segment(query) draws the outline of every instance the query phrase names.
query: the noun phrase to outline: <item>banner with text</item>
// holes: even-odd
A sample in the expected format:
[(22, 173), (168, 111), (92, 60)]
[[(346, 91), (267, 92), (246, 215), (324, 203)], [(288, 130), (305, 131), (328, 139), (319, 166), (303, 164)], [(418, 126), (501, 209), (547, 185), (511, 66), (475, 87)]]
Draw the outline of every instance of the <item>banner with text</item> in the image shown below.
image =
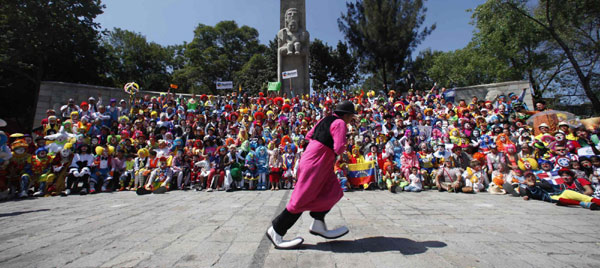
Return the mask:
[(268, 82), (268, 91), (279, 91), (281, 87), (281, 82)]
[(220, 82), (216, 82), (216, 88), (219, 89), (232, 89), (233, 87), (233, 82), (231, 81), (218, 81)]
[(289, 71), (286, 71), (282, 72), (282, 79), (286, 79), (293, 78), (298, 76), (297, 70), (293, 70)]

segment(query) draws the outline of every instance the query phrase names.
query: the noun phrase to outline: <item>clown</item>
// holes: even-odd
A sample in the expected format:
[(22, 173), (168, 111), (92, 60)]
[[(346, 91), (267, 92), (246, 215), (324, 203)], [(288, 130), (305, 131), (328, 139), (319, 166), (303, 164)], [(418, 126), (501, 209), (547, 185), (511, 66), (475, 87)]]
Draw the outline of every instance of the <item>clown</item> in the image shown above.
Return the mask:
[(169, 189), (169, 186), (173, 176), (173, 170), (167, 164), (167, 158), (163, 156), (158, 158), (159, 162), (159, 167), (153, 170), (147, 183), (145, 188), (148, 190), (159, 193)]
[[(94, 163), (94, 158), (89, 151), (90, 147), (86, 144), (82, 144), (78, 149), (79, 151), (73, 158), (72, 162), (70, 166), (69, 174), (66, 180), (66, 189), (61, 195), (69, 195), (78, 188), (79, 190), (79, 194), (84, 195), (88, 193), (89, 184), (89, 180)], [(83, 183), (83, 187), (80, 190), (79, 183)]]
[(419, 146), (419, 151), (417, 152), (417, 156), (421, 169), (421, 173), (424, 179), (424, 186), (431, 186), (431, 178), (433, 177), (433, 173), (435, 165), (436, 165), (435, 160), (436, 159), (430, 151), (426, 143), (422, 142)]
[(552, 161), (555, 167), (555, 171), (561, 168), (570, 168), (570, 162), (573, 161), (579, 161), (579, 159), (578, 155), (568, 152), (566, 147), (562, 145), (557, 145), (555, 148), (552, 159), (551, 157), (549, 161)]
[(12, 154), (11, 158), (9, 160), (7, 179), (7, 183), (13, 195), (16, 195), (18, 186), (22, 173), (26, 166), (28, 161), (31, 156), (27, 151), (28, 145), (23, 139), (18, 139), (11, 144)]
[(240, 189), (243, 187), (244, 181), (242, 177), (242, 168), (244, 159), (239, 151), (238, 153), (236, 146), (232, 143), (229, 147), (228, 158), (231, 162), (231, 164), (226, 170), (226, 183), (225, 181), (226, 187), (232, 186), (227, 190), (231, 191), (235, 189), (235, 188)]
[(329, 230), (325, 224), (324, 217), (343, 196), (343, 192), (334, 170), (336, 156), (341, 154), (347, 149), (346, 138), (347, 130), (346, 125), (352, 121), (356, 113), (354, 104), (350, 101), (344, 101), (335, 106), (335, 115), (328, 116), (321, 120), (316, 125), (306, 136), (311, 140), (298, 165), (298, 182), (289, 202), (285, 209), (272, 221), (273, 225), (268, 228), (266, 235), (271, 240), (275, 247), (284, 249), (296, 247), (303, 243), (303, 239), (299, 237), (292, 240), (284, 240), (283, 237), (299, 218), (304, 211), (309, 211), (314, 220), (310, 227), (310, 233), (330, 239), (338, 238), (348, 233), (349, 229), (345, 227)]
[(2, 131), (0, 131), (0, 168), (4, 168), (8, 165), (9, 161), (12, 156), (11, 150), (10, 149), (8, 145), (7, 147), (8, 138), (6, 134)]
[(246, 173), (245, 174), (245, 182), (247, 183), (250, 190), (254, 190), (254, 183), (258, 180), (257, 161), (256, 153), (252, 150), (250, 150), (247, 154), (245, 160)]
[(54, 195), (59, 193), (63, 191), (65, 187), (65, 182), (69, 167), (71, 163), (73, 158), (72, 149), (72, 143), (67, 143), (60, 153), (56, 154), (53, 158), (51, 165), (52, 170), (47, 177), (47, 182), (48, 186), (47, 190), (48, 194)]
[(411, 172), (411, 167), (415, 167), (420, 169), (419, 160), (417, 154), (414, 152), (412, 147), (408, 145), (404, 147), (404, 151), (402, 154), (400, 161), (401, 165), (400, 168), (405, 180), (408, 180), (409, 177)]
[(284, 149), (285, 153), (283, 155), (283, 171), (284, 169), (283, 177), (285, 184), (285, 188), (290, 189), (294, 188), (296, 181), (295, 176), (296, 152), (296, 147), (293, 143), (289, 143), (291, 144), (286, 145)]
[(36, 150), (35, 155), (29, 158), (25, 167), (25, 173), (21, 177), (21, 191), (19, 195), (20, 198), (28, 197), (28, 191), (31, 186), (38, 188), (38, 191), (34, 193), (34, 197), (39, 197), (45, 195), (46, 181), (50, 167), (50, 165), (52, 158), (48, 156), (48, 151), (44, 146)]
[(485, 187), (484, 183), (486, 178), (485, 173), (482, 168), (482, 163), (478, 160), (472, 160), (468, 168), (463, 172), (462, 177), (464, 181), (465, 186), (462, 190), (466, 193), (477, 192), (484, 191)]
[(258, 183), (258, 189), (261, 190), (266, 190), (267, 186), (267, 177), (269, 173), (269, 154), (266, 147), (265, 146), (261, 146), (257, 148), (256, 156), (257, 162), (257, 170), (259, 178)]
[(112, 179), (111, 172), (113, 158), (111, 154), (110, 149), (98, 146), (95, 150), (96, 151), (95, 166), (97, 167), (95, 173), (92, 174), (90, 181), (90, 193), (92, 194), (96, 192), (96, 184), (102, 182), (101, 192), (106, 192), (108, 186)]
[(197, 191), (201, 191), (205, 186), (207, 177), (210, 173), (210, 166), (209, 161), (205, 159), (197, 154), (194, 154), (192, 159), (193, 165), (191, 166), (190, 177), (191, 183), (193, 188)]
[(63, 130), (62, 130), (57, 133), (52, 135), (45, 136), (44, 138), (48, 140), (55, 141), (49, 145), (47, 146), (50, 155), (54, 155), (62, 151), (62, 150), (65, 145), (71, 138), (77, 137), (73, 134), (68, 133)]
[(0, 191), (5, 198), (8, 193), (8, 187), (7, 189), (8, 183), (7, 179), (8, 171), (8, 167), (9, 161), (12, 156), (12, 153), (9, 146), (6, 145), (8, 140), (7, 135), (2, 131), (0, 131)]

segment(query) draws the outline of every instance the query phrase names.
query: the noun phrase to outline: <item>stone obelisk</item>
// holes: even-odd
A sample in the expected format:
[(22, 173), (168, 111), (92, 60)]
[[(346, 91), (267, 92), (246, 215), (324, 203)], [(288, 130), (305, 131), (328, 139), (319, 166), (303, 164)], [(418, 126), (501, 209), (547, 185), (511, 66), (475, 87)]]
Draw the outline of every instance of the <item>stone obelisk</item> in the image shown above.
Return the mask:
[[(277, 35), (278, 45), (278, 81), (281, 82), (281, 93), (286, 93), (288, 97), (293, 97), (310, 93), (309, 74), (309, 53), (310, 37), (306, 27), (306, 17), (305, 0), (280, 0), (280, 30)], [(282, 72), (292, 71), (297, 69), (297, 77), (286, 79), (282, 79)], [(290, 88), (290, 80), (291, 82), (291, 91)]]

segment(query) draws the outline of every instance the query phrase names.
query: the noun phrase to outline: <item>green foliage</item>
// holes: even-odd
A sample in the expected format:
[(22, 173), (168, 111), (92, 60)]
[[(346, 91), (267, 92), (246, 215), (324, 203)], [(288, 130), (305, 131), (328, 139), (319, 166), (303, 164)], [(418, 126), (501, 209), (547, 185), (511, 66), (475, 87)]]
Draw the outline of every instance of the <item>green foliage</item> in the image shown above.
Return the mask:
[(313, 89), (317, 91), (323, 90), (329, 88), (345, 89), (356, 82), (358, 78), (357, 71), (358, 60), (353, 55), (349, 53), (349, 49), (345, 43), (339, 41), (335, 49), (324, 43), (319, 39), (315, 39), (310, 46), (310, 77), (313, 81)]
[(103, 6), (100, 0), (90, 0), (86, 1), (78, 0), (61, 1), (27, 0), (5, 0), (0, 3), (0, 90), (12, 94), (4, 94), (0, 101), (0, 117), (9, 121), (9, 126), (22, 130), (26, 130), (31, 128), (40, 83), (44, 80), (97, 84), (103, 84), (107, 81), (102, 77), (106, 70), (104, 65), (105, 51), (100, 47), (99, 38), (99, 25), (94, 21), (95, 17), (102, 13)]
[(357, 83), (358, 79), (358, 60), (355, 56), (351, 54), (348, 47), (344, 42), (339, 41), (333, 54), (333, 69), (334, 87), (340, 89), (347, 89), (351, 84)]
[[(541, 98), (543, 93), (549, 88), (557, 76), (564, 71), (564, 55), (551, 48), (550, 37), (543, 28), (520, 14), (499, 0), (490, 0), (474, 9), (472, 18), (477, 30), (474, 34), (473, 40), (487, 53), (491, 54), (500, 60), (505, 61), (531, 83), (534, 91), (535, 98)], [(525, 3), (520, 3), (519, 7), (525, 9)]]
[[(256, 29), (246, 26), (239, 27), (234, 21), (223, 21), (213, 26), (199, 24), (195, 31), (194, 39), (186, 46), (184, 54), (186, 61), (186, 65), (181, 69), (174, 71), (173, 76), (175, 83), (193, 92), (204, 93), (216, 93), (215, 82), (220, 79), (224, 81), (230, 81), (234, 79), (236, 75), (244, 66), (255, 54), (263, 54), (267, 50), (266, 46), (259, 44), (258, 39), (258, 32)], [(252, 64), (257, 64), (258, 59)]]
[(551, 46), (547, 49), (554, 49), (555, 55), (564, 55), (570, 67), (564, 76), (570, 77), (569, 81), (578, 80), (578, 84), (569, 83), (560, 85), (570, 87), (581, 87), (592, 104), (596, 113), (600, 113), (600, 100), (597, 96), (596, 78), (600, 72), (600, 34), (600, 6), (597, 0), (546, 0), (536, 1), (534, 9), (527, 8), (528, 1), (522, 0), (503, 0), (502, 5), (540, 28), (544, 34), (548, 35)]
[(419, 52), (419, 54), (415, 60), (410, 62), (405, 75), (406, 79), (406, 83), (405, 87), (416, 89), (425, 89), (433, 86), (436, 81), (430, 76), (429, 71), (434, 65), (436, 57), (444, 53), (440, 51), (433, 51), (429, 48)]
[(277, 79), (276, 75), (276, 71), (272, 69), (272, 64), (269, 64), (268, 59), (265, 55), (259, 54), (255, 54), (242, 68), (241, 70), (236, 73), (234, 82), (239, 85), (243, 85), (243, 89), (250, 94), (257, 95), (259, 91), (265, 92), (267, 88), (267, 83), (270, 81), (274, 81)]
[(165, 48), (160, 45), (153, 42), (148, 42), (144, 36), (139, 33), (129, 31), (115, 28), (105, 36), (103, 44), (109, 53), (109, 66), (108, 77), (112, 80), (113, 86), (120, 88), (127, 82), (136, 81), (144, 90), (159, 91), (166, 91), (171, 80), (171, 76), (168, 70), (169, 65), (173, 62), (176, 48)]
[(506, 63), (487, 53), (481, 49), (470, 44), (466, 48), (460, 49), (454, 51), (441, 53), (434, 58), (433, 63), (428, 73), (432, 80), (438, 83), (439, 86), (448, 87), (460, 87), (480, 84), (501, 82), (519, 79), (522, 75)]
[(318, 39), (315, 39), (310, 45), (310, 60), (309, 65), (310, 73), (310, 77), (313, 81), (313, 89), (316, 91), (320, 91), (327, 88), (332, 86), (330, 79), (332, 75), (333, 63), (332, 48)]
[(375, 75), (381, 75), (382, 85), (385, 90), (395, 87), (397, 81), (405, 67), (405, 63), (409, 60), (412, 52), (435, 28), (435, 24), (430, 27), (425, 27), (420, 31), (425, 18), (426, 9), (422, 0), (358, 0), (347, 4), (347, 10), (338, 20), (339, 29), (343, 32), (348, 43), (357, 54), (361, 62), (363, 70)]

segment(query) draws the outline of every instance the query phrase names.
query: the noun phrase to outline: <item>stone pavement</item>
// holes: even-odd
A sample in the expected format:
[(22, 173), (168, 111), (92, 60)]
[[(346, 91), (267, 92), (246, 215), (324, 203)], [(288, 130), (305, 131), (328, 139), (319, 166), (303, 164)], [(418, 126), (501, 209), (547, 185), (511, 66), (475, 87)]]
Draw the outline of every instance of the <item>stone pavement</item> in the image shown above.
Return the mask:
[(523, 201), (518, 198), (485, 194), (466, 195), (434, 192), (392, 194), (387, 191), (348, 192), (326, 217), (328, 226), (347, 225), (351, 232), (338, 240), (326, 240), (307, 233), (311, 220), (306, 212), (286, 236), (301, 235), (306, 243), (298, 250), (275, 250), (264, 234), (272, 218), (282, 209), (289, 198), (290, 191), (278, 191), (212, 192), (171, 192), (161, 195), (136, 196), (133, 192), (33, 199), (0, 203), (0, 267), (362, 267), (600, 267), (600, 211), (561, 207), (538, 201)]

